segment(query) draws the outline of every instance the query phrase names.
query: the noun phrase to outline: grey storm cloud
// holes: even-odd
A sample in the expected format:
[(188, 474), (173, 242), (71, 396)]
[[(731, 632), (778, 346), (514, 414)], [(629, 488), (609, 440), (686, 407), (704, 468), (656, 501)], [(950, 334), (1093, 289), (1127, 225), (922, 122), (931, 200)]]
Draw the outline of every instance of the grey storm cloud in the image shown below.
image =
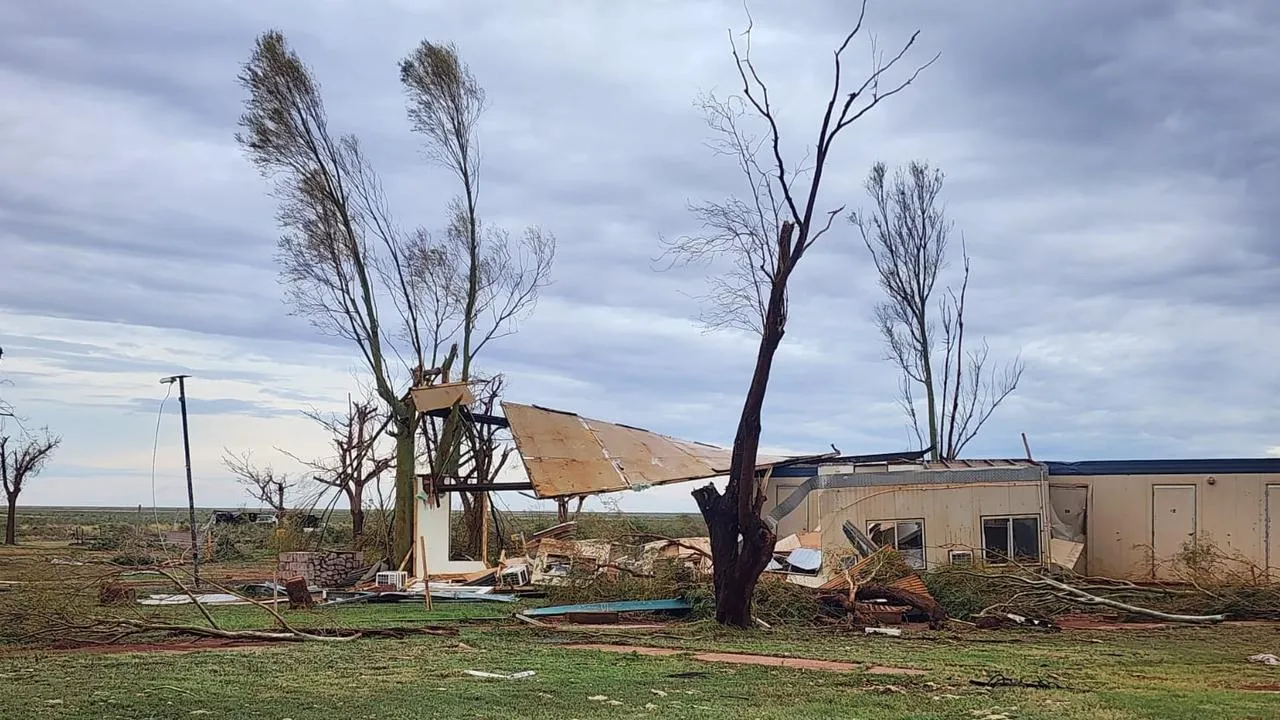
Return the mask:
[[(660, 239), (697, 231), (686, 205), (743, 190), (731, 164), (709, 152), (695, 97), (738, 90), (727, 42), (747, 21), (737, 2), (466, 4), (438, 2), (82, 3), (0, 3), (0, 153), (7, 171), (0, 178), (0, 315), (96, 321), (218, 336), (249, 352), (271, 342), (273, 356), (342, 369), (358, 365), (354, 352), (287, 313), (271, 262), (277, 232), (267, 188), (232, 141), (243, 98), (235, 77), (258, 32), (280, 27), (320, 78), (334, 129), (359, 135), (382, 176), (399, 225), (439, 230), (454, 189), (447, 174), (428, 164), (408, 126), (394, 64), (421, 39), (454, 41), (488, 91), (490, 106), (482, 125), (484, 213), (514, 233), (535, 223), (559, 238), (553, 282), (519, 333), (491, 346), (483, 366), (507, 373), (511, 397), (711, 442), (729, 443), (756, 351), (752, 337), (702, 332), (695, 323), (707, 267), (659, 271)], [(1027, 360), (1023, 385), (969, 450), (976, 455), (1019, 455), (1024, 430), (1038, 455), (1062, 458), (1259, 454), (1280, 443), (1271, 398), (1280, 386), (1272, 334), (1280, 301), (1280, 180), (1280, 6), (1270, 2), (1136, 0), (1114, 3), (871, 1), (866, 22), (880, 52), (892, 53), (918, 28), (917, 46), (905, 64), (942, 55), (914, 84), (849, 129), (828, 169), (822, 207), (858, 209), (870, 163), (926, 159), (947, 172), (948, 211), (973, 260), (970, 329), (989, 341), (994, 357)], [(840, 220), (802, 265), (793, 283), (791, 320), (766, 403), (765, 443), (798, 450), (882, 451), (909, 444), (895, 379), (870, 320), (878, 290), (857, 230)], [(788, 157), (798, 162), (814, 134), (840, 32), (856, 19), (856, 4), (753, 5), (754, 54), (777, 99)], [(3, 341), (68, 372), (162, 372), (163, 363), (117, 344), (114, 350), (5, 335)], [(281, 375), (223, 368), (225, 378), (271, 387), (269, 398), (207, 400), (201, 413), (267, 415), (320, 401), (316, 391)], [(851, 48), (845, 70), (864, 72), (872, 48)], [(142, 391), (120, 389), (119, 408), (144, 410)], [(50, 424), (78, 422), (69, 409)]]

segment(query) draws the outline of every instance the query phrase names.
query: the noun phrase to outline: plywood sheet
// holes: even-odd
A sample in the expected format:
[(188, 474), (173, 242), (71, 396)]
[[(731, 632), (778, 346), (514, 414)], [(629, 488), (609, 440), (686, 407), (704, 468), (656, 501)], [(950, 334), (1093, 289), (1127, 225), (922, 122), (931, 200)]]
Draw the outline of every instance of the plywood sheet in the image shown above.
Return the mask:
[[(640, 429), (583, 417), (575, 414), (533, 406), (504, 402), (502, 406), (514, 440), (536, 494), (540, 497), (557, 497), (617, 491), (724, 475), (730, 467), (731, 453), (729, 449), (677, 439)], [(767, 467), (789, 458), (762, 455), (757, 458), (758, 467)]]
[(1077, 567), (1085, 546), (1084, 542), (1078, 542), (1056, 538), (1050, 538), (1050, 562), (1068, 571), (1077, 571)]
[(451, 407), (455, 404), (466, 406), (475, 402), (467, 382), (455, 382), (411, 388), (410, 392), (418, 412), (427, 412)]

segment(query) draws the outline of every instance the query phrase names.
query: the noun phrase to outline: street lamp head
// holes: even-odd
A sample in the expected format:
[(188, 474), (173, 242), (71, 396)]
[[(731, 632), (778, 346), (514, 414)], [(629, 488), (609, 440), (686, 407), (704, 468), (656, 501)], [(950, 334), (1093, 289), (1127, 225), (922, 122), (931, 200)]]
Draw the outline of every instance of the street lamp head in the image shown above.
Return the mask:
[(192, 377), (190, 375), (182, 374), (180, 375), (176, 375), (163, 378), (160, 380), (161, 384), (172, 384), (180, 379)]

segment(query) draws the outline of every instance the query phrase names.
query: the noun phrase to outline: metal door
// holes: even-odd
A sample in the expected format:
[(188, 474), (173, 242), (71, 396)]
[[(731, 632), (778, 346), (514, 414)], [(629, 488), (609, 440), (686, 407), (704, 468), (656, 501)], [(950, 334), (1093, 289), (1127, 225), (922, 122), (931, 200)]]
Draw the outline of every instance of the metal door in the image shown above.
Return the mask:
[(1153, 490), (1152, 515), (1152, 543), (1154, 563), (1153, 576), (1157, 579), (1173, 579), (1174, 575), (1169, 565), (1183, 551), (1185, 544), (1194, 542), (1196, 529), (1196, 485), (1154, 485)]

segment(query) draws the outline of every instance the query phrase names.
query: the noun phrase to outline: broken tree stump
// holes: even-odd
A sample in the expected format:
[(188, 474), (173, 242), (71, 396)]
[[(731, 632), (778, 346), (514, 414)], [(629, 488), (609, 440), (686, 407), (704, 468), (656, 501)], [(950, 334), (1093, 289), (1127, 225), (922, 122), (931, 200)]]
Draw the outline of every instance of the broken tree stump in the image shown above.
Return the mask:
[(314, 603), (308, 587), (308, 583), (306, 578), (302, 576), (296, 576), (286, 580), (284, 585), (286, 593), (289, 599), (289, 609), (293, 610), (302, 609), (309, 609), (313, 607)]

